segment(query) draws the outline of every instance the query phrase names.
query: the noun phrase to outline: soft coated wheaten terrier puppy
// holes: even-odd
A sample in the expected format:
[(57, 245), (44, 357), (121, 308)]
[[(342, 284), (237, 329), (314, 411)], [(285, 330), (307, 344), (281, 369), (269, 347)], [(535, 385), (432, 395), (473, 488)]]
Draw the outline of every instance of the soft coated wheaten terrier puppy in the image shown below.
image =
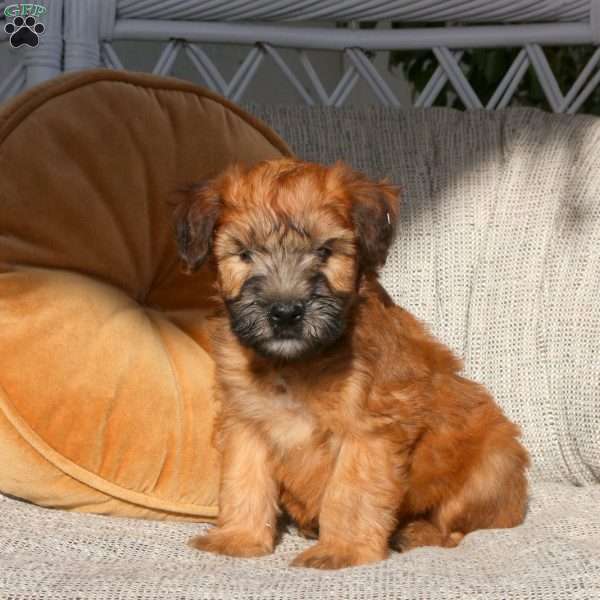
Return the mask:
[(461, 364), (444, 345), (434, 339), (416, 318), (392, 302), (377, 280), (377, 271), (384, 263), (394, 233), (398, 209), (396, 190), (385, 182), (374, 182), (339, 163), (331, 167), (288, 159), (267, 161), (248, 169), (235, 165), (213, 180), (194, 188), (177, 210), (177, 237), (181, 256), (192, 271), (208, 259), (214, 267), (222, 310), (211, 323), (216, 365), (216, 395), (221, 407), (214, 438), (223, 458), (218, 526), (190, 543), (198, 549), (236, 556), (258, 556), (273, 552), (279, 511), (285, 509), (303, 533), (319, 539), (292, 562), (299, 567), (340, 568), (385, 559), (390, 547), (404, 551), (422, 545), (456, 546), (466, 534), (476, 529), (512, 527), (522, 522), (525, 514), (527, 453), (518, 440), (519, 433), (482, 386), (460, 376)]

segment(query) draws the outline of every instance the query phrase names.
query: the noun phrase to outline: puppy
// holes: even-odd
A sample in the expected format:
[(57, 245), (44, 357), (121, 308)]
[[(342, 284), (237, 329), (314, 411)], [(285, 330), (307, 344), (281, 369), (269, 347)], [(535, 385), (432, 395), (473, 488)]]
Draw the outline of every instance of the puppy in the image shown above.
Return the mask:
[(393, 238), (398, 209), (396, 190), (385, 182), (374, 182), (339, 163), (331, 167), (288, 159), (266, 161), (248, 169), (234, 165), (217, 178), (195, 188), (177, 210), (177, 238), (181, 256), (191, 271), (210, 260), (222, 308), (211, 324), (216, 366), (216, 396), (221, 407), (214, 440), (222, 455), (219, 526), (190, 542), (196, 549), (249, 558), (273, 552), (279, 513), (284, 508), (304, 534), (319, 541), (296, 557), (292, 565), (332, 569), (384, 560), (390, 547), (403, 551), (423, 545), (453, 547), (473, 529), (513, 527), (521, 523), (525, 515), (527, 454), (518, 440), (519, 433), (482, 386), (460, 376), (461, 363), (408, 312), (394, 304), (377, 281), (377, 271), (384, 263)]

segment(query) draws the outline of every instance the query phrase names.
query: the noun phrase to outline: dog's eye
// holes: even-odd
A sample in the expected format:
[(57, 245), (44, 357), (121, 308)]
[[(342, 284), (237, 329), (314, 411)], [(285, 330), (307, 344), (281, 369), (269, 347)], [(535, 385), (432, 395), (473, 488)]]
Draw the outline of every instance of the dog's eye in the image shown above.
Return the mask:
[(315, 251), (317, 255), (322, 261), (326, 261), (332, 254), (332, 249), (328, 246), (322, 246)]
[(248, 263), (252, 262), (252, 254), (250, 250), (241, 250), (238, 255), (241, 260), (246, 263)]

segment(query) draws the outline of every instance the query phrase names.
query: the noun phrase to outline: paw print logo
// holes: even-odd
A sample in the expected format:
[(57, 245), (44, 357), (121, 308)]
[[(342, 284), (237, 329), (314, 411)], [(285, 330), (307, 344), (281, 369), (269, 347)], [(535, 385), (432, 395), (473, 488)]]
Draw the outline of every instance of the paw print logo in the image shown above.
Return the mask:
[(12, 47), (17, 48), (23, 45), (27, 45), (31, 47), (36, 47), (39, 43), (39, 36), (43, 34), (45, 30), (44, 24), (36, 22), (36, 18), (32, 16), (25, 18), (18, 16), (14, 18), (12, 23), (6, 23), (4, 27), (5, 32), (10, 35), (10, 43)]

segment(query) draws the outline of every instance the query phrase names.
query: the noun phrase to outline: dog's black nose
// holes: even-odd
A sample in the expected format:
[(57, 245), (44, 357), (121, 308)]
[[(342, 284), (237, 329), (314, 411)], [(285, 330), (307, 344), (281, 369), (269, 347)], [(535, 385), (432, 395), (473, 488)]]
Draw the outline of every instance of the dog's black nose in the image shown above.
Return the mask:
[(304, 314), (304, 303), (297, 301), (295, 302), (279, 302), (272, 305), (269, 312), (269, 318), (272, 324), (283, 327), (293, 325), (299, 322), (302, 318)]

